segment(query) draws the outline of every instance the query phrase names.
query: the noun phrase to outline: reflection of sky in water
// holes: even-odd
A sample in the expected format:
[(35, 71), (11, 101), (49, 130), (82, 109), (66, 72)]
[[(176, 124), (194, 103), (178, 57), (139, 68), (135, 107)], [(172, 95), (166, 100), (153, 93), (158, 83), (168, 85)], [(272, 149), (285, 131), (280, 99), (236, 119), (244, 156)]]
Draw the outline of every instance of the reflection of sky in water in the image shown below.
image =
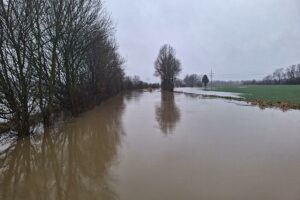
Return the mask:
[(156, 90), (152, 92), (132, 92), (112, 98), (94, 109), (75, 118), (45, 134), (39, 134), (26, 140), (7, 139), (7, 143), (0, 141), (0, 199), (63, 199), (120, 199), (124, 200), (141, 199), (153, 200), (182, 199), (263, 200), (267, 199), (278, 200), (298, 200), (300, 188), (300, 111), (283, 112), (277, 109), (260, 109), (256, 106), (246, 106), (241, 102), (210, 98), (195, 98), (189, 94), (168, 93), (162, 94)]
[(180, 92), (192, 93), (196, 94), (207, 95), (214, 95), (224, 97), (235, 97), (240, 98), (239, 93), (222, 92), (212, 91), (208, 91), (201, 88), (192, 88), (188, 87), (186, 88), (176, 88), (173, 90)]

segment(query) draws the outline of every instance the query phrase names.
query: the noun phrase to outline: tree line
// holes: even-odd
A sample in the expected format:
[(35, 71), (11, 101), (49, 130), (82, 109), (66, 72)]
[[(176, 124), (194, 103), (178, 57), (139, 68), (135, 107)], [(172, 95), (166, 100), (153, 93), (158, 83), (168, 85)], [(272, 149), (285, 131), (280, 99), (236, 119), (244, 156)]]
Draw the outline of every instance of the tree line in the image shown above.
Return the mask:
[(280, 68), (275, 70), (272, 74), (265, 77), (262, 82), (266, 84), (300, 84), (300, 64), (296, 64), (298, 65), (292, 65), (286, 68)]
[(123, 67), (124, 59), (118, 54), (118, 47), (114, 37), (114, 28), (110, 19), (106, 13), (100, 0), (36, 0), (32, 1), (16, 0), (0, 0), (0, 118), (7, 120), (18, 133), (28, 135), (32, 124), (41, 121), (46, 128), (51, 125), (53, 113), (63, 110), (75, 115), (87, 108), (117, 93), (123, 89), (124, 72)]
[(160, 87), (160, 84), (156, 83), (148, 83), (141, 80), (139, 76), (135, 76), (131, 77), (130, 76), (126, 76), (124, 79), (124, 88), (128, 90), (141, 89), (150, 89), (148, 88), (156, 89)]
[(275, 85), (284, 84), (300, 84), (300, 64), (296, 64), (298, 65), (292, 65), (288, 67), (284, 68), (279, 68), (275, 70), (272, 74), (268, 75), (261, 80), (252, 80), (242, 81), (242, 83), (246, 85), (253, 84), (271, 84)]
[(188, 75), (188, 73), (180, 84), (180, 87), (203, 87), (201, 86), (207, 87), (208, 83), (209, 83), (209, 79), (207, 75), (205, 73), (203, 76), (195, 74)]

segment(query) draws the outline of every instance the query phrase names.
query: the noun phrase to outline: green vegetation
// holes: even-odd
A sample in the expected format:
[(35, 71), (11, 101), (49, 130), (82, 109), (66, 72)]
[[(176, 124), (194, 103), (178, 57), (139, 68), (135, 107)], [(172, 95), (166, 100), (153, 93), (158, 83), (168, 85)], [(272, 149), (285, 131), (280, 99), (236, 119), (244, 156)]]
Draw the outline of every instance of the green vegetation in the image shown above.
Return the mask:
[(238, 93), (242, 94), (239, 96), (246, 98), (246, 100), (253, 102), (254, 101), (265, 101), (271, 103), (273, 104), (271, 105), (281, 105), (284, 103), (286, 103), (300, 106), (300, 85), (252, 85), (250, 86), (233, 86), (219, 87), (212, 90), (217, 91)]

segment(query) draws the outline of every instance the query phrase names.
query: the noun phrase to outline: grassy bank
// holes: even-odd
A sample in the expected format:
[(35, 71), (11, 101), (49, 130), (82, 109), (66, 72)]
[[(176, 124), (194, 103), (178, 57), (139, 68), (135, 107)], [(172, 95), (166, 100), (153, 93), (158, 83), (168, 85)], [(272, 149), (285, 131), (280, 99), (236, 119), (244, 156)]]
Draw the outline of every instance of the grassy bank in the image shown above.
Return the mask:
[(249, 86), (237, 86), (223, 87), (219, 87), (212, 90), (217, 91), (237, 93), (240, 93), (240, 96), (245, 98), (247, 101), (264, 106), (276, 106), (284, 108), (295, 108), (300, 109), (300, 85), (251, 85)]

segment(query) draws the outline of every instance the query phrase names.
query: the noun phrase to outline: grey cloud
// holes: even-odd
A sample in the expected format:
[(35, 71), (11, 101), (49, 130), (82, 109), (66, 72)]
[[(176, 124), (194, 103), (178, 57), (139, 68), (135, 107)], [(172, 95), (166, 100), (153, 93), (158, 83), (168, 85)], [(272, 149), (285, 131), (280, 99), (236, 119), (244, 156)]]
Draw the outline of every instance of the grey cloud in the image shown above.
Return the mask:
[(283, 67), (300, 62), (300, 0), (294, 0), (170, 0), (106, 0), (105, 5), (116, 25), (117, 31), (117, 39), (120, 45), (120, 52), (127, 59), (126, 72), (130, 75), (139, 75), (143, 80), (154, 81), (158, 80), (153, 75), (153, 64), (161, 45), (169, 42), (177, 51), (177, 56), (182, 62), (183, 67), (182, 76), (188, 73), (208, 73), (212, 68), (216, 75), (216, 79), (230, 80), (261, 78), (271, 72), (278, 67)]

